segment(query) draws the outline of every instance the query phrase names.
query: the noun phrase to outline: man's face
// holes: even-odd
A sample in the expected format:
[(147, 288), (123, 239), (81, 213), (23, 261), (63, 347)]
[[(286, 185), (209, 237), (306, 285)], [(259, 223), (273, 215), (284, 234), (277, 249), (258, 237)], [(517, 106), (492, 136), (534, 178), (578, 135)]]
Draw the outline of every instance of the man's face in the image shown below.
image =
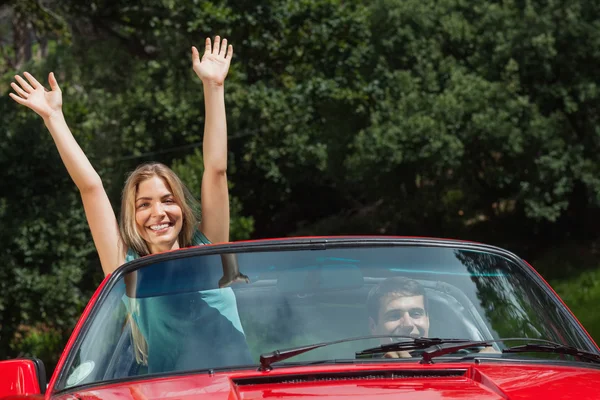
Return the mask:
[(408, 335), (416, 337), (428, 337), (429, 325), (429, 318), (425, 310), (424, 299), (423, 295), (413, 296), (403, 296), (399, 294), (389, 294), (381, 299), (381, 306), (379, 310), (378, 321), (376, 322), (370, 319), (370, 326), (372, 334), (377, 335)]

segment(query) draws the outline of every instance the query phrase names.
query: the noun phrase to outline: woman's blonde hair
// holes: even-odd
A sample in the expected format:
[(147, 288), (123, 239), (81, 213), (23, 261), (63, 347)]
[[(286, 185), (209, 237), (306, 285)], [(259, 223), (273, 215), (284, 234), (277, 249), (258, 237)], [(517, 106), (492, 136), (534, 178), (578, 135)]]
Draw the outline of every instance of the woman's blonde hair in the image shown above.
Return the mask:
[(156, 176), (162, 179), (171, 191), (175, 200), (182, 210), (183, 218), (182, 228), (178, 236), (179, 247), (186, 247), (191, 246), (194, 233), (199, 221), (199, 210), (198, 203), (187, 188), (170, 168), (163, 164), (155, 162), (139, 165), (128, 177), (123, 188), (120, 221), (120, 233), (126, 248), (130, 248), (140, 256), (150, 255), (149, 247), (138, 231), (135, 216), (136, 210), (135, 203), (138, 186), (141, 182)]

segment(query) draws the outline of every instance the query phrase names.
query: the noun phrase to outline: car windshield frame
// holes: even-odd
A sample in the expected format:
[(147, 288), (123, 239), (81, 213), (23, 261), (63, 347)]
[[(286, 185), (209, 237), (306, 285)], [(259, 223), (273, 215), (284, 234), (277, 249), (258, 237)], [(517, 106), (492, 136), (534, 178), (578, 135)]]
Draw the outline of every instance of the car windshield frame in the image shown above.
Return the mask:
[[(275, 252), (307, 250), (320, 250), (365, 247), (415, 247), (452, 248), (460, 250), (485, 252), (505, 258), (519, 267), (521, 272), (534, 284), (555, 304), (557, 312), (568, 321), (587, 346), (587, 350), (598, 352), (598, 348), (587, 332), (560, 298), (534, 269), (533, 267), (510, 251), (494, 246), (466, 241), (446, 239), (392, 237), (361, 237), (317, 237), (274, 239), (234, 242), (190, 247), (143, 257), (122, 265), (109, 276), (96, 300), (90, 309), (65, 357), (52, 389), (55, 394), (79, 390), (83, 387), (91, 387), (116, 382), (121, 382), (194, 373), (204, 370), (177, 371), (108, 380), (73, 386), (67, 386), (68, 372), (95, 319), (112, 291), (125, 275), (147, 266), (169, 260), (200, 256), (262, 252)], [(207, 370), (241, 370), (240, 365), (224, 368), (211, 368)], [(255, 364), (247, 367), (255, 369), (259, 364), (257, 359)]]

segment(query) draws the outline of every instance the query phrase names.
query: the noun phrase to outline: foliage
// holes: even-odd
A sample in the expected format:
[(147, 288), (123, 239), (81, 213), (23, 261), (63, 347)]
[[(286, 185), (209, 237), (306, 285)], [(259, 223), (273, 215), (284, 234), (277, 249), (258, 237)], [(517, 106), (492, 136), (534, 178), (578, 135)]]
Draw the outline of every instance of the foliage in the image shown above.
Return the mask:
[[(201, 152), (197, 150), (192, 154), (187, 156), (181, 161), (175, 161), (173, 169), (186, 185), (194, 193), (199, 193), (201, 185), (203, 170), (203, 160)], [(234, 197), (230, 197), (230, 212), (231, 216), (230, 241), (250, 239), (253, 229), (254, 221), (252, 217), (245, 217), (242, 213), (242, 205), (238, 198)], [(235, 170), (230, 166), (228, 169), (228, 174), (235, 174)], [(229, 182), (230, 191), (235, 184)]]
[[(1, 113), (12, 123), (5, 128), (4, 140), (0, 144), (0, 167), (3, 172), (3, 178), (0, 182), (1, 225), (0, 238), (3, 244), (2, 255), (3, 265), (0, 271), (0, 324), (2, 328), (0, 336), (0, 357), (4, 358), (13, 353), (10, 346), (20, 325), (33, 326), (42, 321), (48, 324), (64, 337), (69, 334), (85, 302), (82, 291), (90, 291), (98, 281), (84, 280), (83, 276), (89, 268), (97, 268), (98, 264), (80, 200), (62, 165), (48, 135), (42, 135), (36, 117), (14, 108), (6, 97), (0, 100)], [(27, 159), (35, 159), (34, 163), (23, 163)]]
[[(600, 127), (598, 120), (600, 105), (600, 3), (586, 1), (386, 0), (348, 2), (339, 0), (195, 1), (47, 1), (13, 0), (0, 4), (1, 31), (0, 91), (7, 94), (13, 73), (26, 69), (41, 78), (54, 70), (64, 92), (65, 114), (75, 136), (100, 174), (116, 211), (125, 174), (141, 162), (154, 159), (173, 166), (195, 193), (199, 191), (202, 168), (203, 109), (201, 86), (191, 70), (191, 45), (201, 46), (204, 37), (221, 34), (233, 42), (235, 55), (226, 85), (230, 158), (232, 239), (295, 234), (388, 234), (462, 237), (504, 245), (531, 259), (562, 242), (598, 237), (596, 225), (600, 214)], [(0, 271), (0, 358), (16, 356), (23, 342), (15, 341), (21, 326), (36, 327), (50, 319), (63, 341), (102, 275), (78, 196), (41, 121), (3, 95), (0, 101), (3, 135), (0, 144), (0, 219), (3, 261)], [(543, 273), (554, 276), (567, 264), (556, 262)], [(567, 294), (582, 281), (566, 284)]]
[(42, 324), (38, 324), (34, 327), (24, 326), (16, 332), (10, 347), (20, 357), (33, 357), (41, 359), (45, 362), (45, 367), (52, 371), (57, 363), (60, 352), (59, 350), (63, 344), (63, 334), (57, 329)]
[(553, 282), (552, 286), (583, 325), (591, 336), (598, 342), (600, 335), (600, 314), (597, 305), (600, 300), (600, 269), (585, 271), (579, 275), (567, 280)]
[[(347, 159), (352, 171), (378, 195), (385, 194), (404, 210), (412, 205), (422, 211), (411, 213), (418, 219), (452, 218), (453, 214), (463, 220), (482, 214), (487, 218), (497, 218), (499, 203), (511, 203), (509, 211), (521, 214), (533, 224), (540, 220), (555, 222), (576, 202), (584, 207), (598, 207), (599, 188), (595, 179), (598, 166), (585, 143), (598, 145), (598, 129), (587, 109), (599, 105), (595, 87), (598, 78), (597, 71), (577, 75), (576, 83), (570, 78), (560, 79), (560, 71), (580, 71), (579, 64), (584, 57), (598, 57), (596, 52), (585, 54), (573, 50), (572, 34), (577, 31), (580, 46), (591, 46), (600, 36), (586, 22), (598, 21), (598, 7), (587, 8), (582, 4), (549, 2), (507, 3), (441, 1), (384, 1), (376, 3), (374, 15), (374, 36), (383, 39), (375, 45), (384, 60), (380, 66), (382, 83), (371, 117), (371, 124), (357, 135), (354, 144), (356, 152)], [(447, 193), (458, 193), (460, 202), (434, 201), (447, 198)], [(581, 19), (569, 19), (556, 26), (554, 19), (564, 14)], [(389, 189), (391, 193), (381, 193), (376, 187)]]

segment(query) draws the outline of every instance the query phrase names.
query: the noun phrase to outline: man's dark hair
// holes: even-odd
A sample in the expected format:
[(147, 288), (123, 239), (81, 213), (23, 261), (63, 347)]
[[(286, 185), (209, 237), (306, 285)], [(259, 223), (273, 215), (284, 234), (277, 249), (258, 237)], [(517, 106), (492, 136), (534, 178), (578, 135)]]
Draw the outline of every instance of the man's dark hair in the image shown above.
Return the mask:
[(393, 295), (397, 297), (424, 296), (424, 301), (425, 311), (427, 314), (427, 298), (424, 287), (420, 283), (415, 280), (404, 277), (390, 277), (381, 282), (376, 286), (372, 288), (368, 295), (367, 302), (367, 310), (370, 317), (376, 322), (378, 322), (379, 312), (381, 305), (381, 300), (388, 295)]

